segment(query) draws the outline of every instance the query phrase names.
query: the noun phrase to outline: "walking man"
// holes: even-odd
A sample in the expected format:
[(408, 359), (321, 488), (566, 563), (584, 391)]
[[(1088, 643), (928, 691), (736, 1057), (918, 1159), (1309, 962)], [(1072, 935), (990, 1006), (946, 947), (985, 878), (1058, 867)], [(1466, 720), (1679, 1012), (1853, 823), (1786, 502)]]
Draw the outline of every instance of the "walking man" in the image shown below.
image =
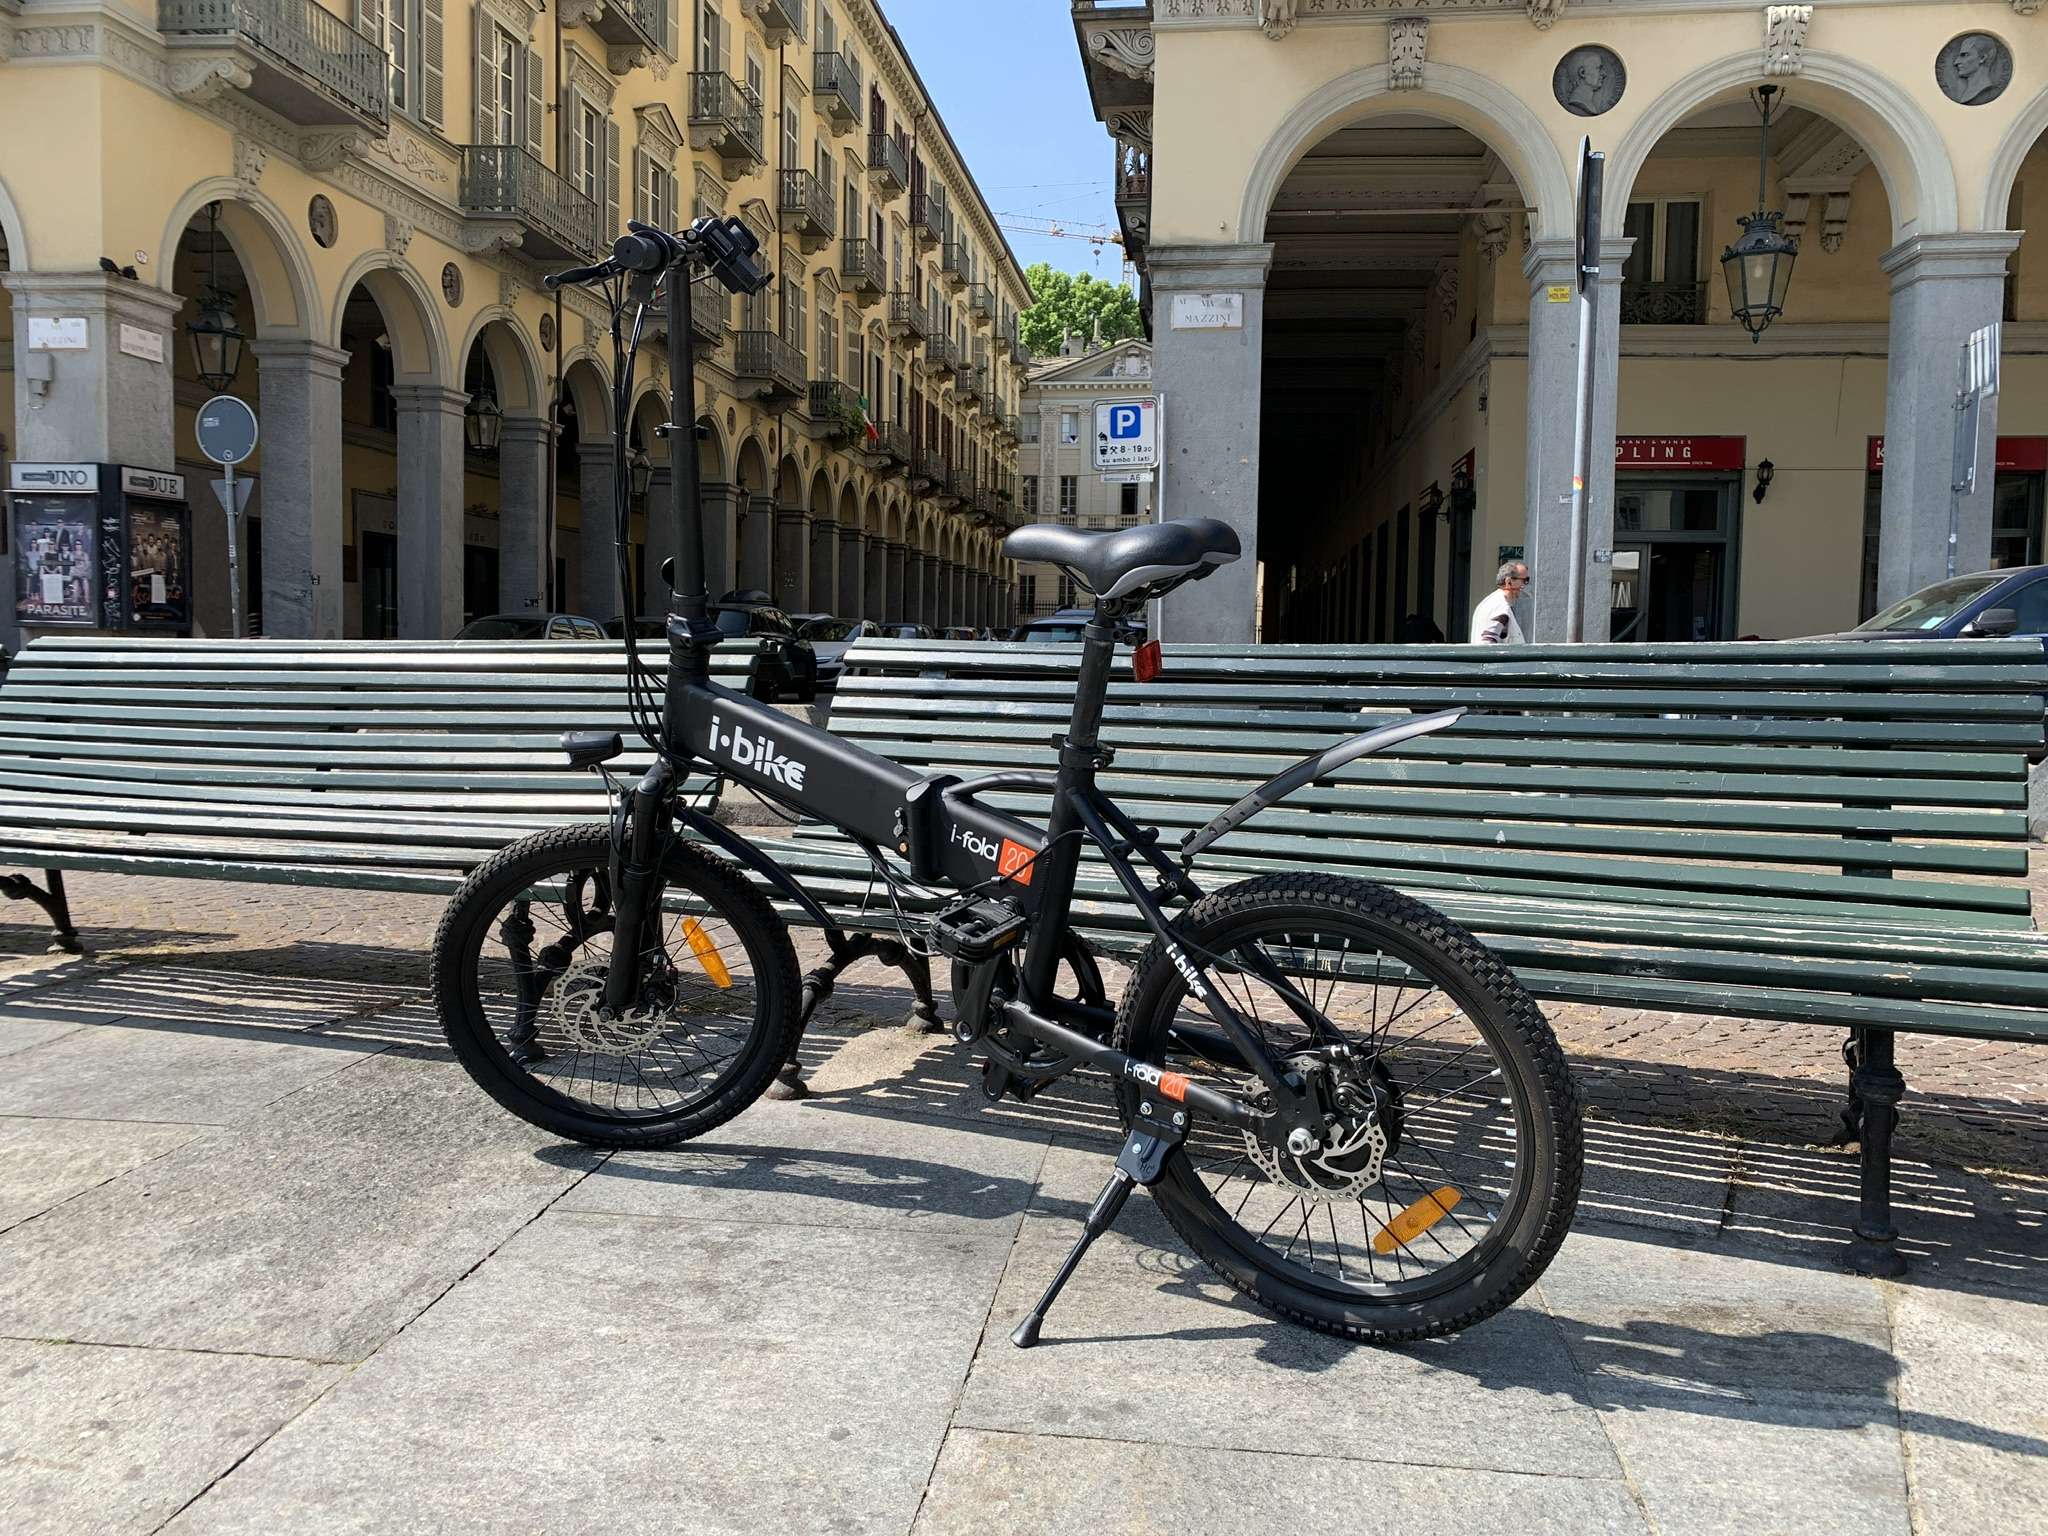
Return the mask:
[(1480, 601), (1471, 616), (1470, 644), (1525, 644), (1525, 636), (1511, 606), (1529, 584), (1529, 569), (1525, 562), (1511, 559), (1498, 568), (1496, 589)]

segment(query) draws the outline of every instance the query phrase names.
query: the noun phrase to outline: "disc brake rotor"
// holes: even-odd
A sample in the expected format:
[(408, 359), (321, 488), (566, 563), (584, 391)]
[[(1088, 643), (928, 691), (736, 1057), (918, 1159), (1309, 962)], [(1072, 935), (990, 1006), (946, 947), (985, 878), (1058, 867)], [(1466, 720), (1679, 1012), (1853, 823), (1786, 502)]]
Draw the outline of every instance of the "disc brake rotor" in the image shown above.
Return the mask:
[[(1317, 1202), (1353, 1201), (1379, 1181), (1389, 1145), (1376, 1096), (1363, 1085), (1344, 1079), (1336, 1083), (1334, 1095), (1340, 1112), (1336, 1122), (1328, 1126), (1326, 1144), (1309, 1154), (1298, 1156), (1265, 1141), (1249, 1128), (1242, 1133), (1247, 1157), (1273, 1182), (1289, 1187), (1305, 1198)], [(1285, 1065), (1305, 1074), (1329, 1073), (1331, 1064), (1312, 1057), (1291, 1058)], [(1244, 1089), (1255, 1101), (1268, 1096), (1263, 1084), (1252, 1079)]]
[(552, 1022), (566, 1040), (578, 1048), (598, 1055), (627, 1056), (641, 1052), (669, 1026), (669, 1010), (664, 1006), (652, 1006), (606, 1016), (601, 1009), (609, 967), (608, 958), (578, 956), (557, 981), (547, 1005)]

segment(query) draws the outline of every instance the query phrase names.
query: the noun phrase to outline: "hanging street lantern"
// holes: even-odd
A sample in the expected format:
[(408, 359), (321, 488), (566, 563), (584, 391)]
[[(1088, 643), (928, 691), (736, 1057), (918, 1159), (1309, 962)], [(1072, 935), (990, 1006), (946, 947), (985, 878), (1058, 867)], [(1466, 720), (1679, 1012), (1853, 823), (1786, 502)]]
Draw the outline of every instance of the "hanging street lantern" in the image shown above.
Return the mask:
[(1797, 242), (1782, 231), (1783, 212), (1766, 210), (1771, 120), (1779, 87), (1765, 84), (1752, 93), (1762, 115), (1757, 211), (1738, 220), (1745, 233), (1723, 252), (1721, 262), (1734, 316), (1752, 336), (1753, 343), (1760, 341), (1761, 334), (1783, 311), (1798, 248)]
[(467, 446), (471, 452), (484, 456), (491, 456), (497, 453), (502, 438), (503, 416), (490, 385), (486, 383), (470, 397), (465, 409), (464, 423)]
[(652, 461), (644, 449), (635, 448), (629, 456), (629, 478), (633, 498), (640, 501), (646, 497), (650, 488), (653, 471)]
[(219, 203), (209, 204), (208, 282), (200, 300), (197, 315), (186, 325), (197, 375), (216, 395), (230, 392), (236, 379), (246, 338), (235, 320), (233, 296), (219, 285), (217, 269)]

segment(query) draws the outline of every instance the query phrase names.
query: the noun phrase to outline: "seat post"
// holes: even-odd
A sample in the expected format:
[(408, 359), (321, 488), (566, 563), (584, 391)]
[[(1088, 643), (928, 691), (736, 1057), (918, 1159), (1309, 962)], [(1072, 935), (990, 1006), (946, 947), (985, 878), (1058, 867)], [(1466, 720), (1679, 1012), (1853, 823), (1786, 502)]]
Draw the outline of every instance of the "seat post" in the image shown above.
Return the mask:
[(1083, 629), (1081, 665), (1079, 671), (1076, 696), (1061, 757), (1062, 769), (1074, 768), (1092, 779), (1099, 742), (1098, 735), (1113, 660), (1118, 610), (1098, 598), (1090, 621)]

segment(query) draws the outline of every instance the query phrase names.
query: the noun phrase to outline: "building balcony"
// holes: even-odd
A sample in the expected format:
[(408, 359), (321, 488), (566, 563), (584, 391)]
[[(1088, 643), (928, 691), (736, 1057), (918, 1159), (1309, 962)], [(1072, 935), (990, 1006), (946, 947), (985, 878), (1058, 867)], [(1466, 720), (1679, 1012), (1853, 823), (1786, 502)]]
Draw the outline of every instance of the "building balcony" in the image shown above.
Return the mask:
[(834, 437), (858, 449), (865, 441), (865, 426), (857, 392), (850, 384), (834, 379), (814, 379), (809, 384), (807, 413), (813, 426), (822, 435)]
[(830, 124), (836, 136), (843, 136), (859, 126), (863, 117), (862, 85), (858, 69), (850, 55), (820, 50), (814, 54), (813, 91), (814, 103)]
[(779, 174), (778, 203), (782, 229), (795, 237), (799, 249), (806, 254), (815, 253), (829, 243), (837, 232), (833, 191), (810, 170), (784, 169)]
[(807, 0), (741, 0), (742, 13), (755, 19), (761, 27), (768, 45), (772, 48), (780, 47), (793, 40), (802, 40), (805, 36), (805, 14), (809, 8)]
[(926, 362), (934, 376), (950, 378), (957, 372), (959, 366), (956, 352), (952, 342), (945, 337), (934, 335), (928, 338), (926, 346)]
[(964, 473), (945, 461), (934, 456), (933, 471), (928, 495), (943, 508), (950, 508), (959, 504), (963, 498), (964, 488)]
[(922, 340), (929, 332), (929, 323), (922, 305), (914, 293), (898, 290), (891, 295), (887, 322), (890, 335), (894, 337), (906, 337)]
[(1709, 285), (1705, 283), (1624, 283), (1620, 295), (1620, 320), (1622, 324), (1703, 325), (1707, 323)]
[(242, 92), (293, 123), (305, 125), (350, 125), (388, 132), (388, 62), (382, 48), (312, 0), (160, 0), (158, 28), (181, 64), (216, 55), (228, 69), (172, 70), (173, 86), (188, 73), (195, 77), (194, 91), (213, 91), (223, 78), (240, 83)]
[(957, 293), (967, 285), (967, 251), (965, 243), (957, 240), (947, 240), (942, 249), (939, 267), (941, 277), (949, 291)]
[(882, 130), (874, 130), (870, 132), (867, 162), (871, 184), (879, 195), (892, 199), (902, 194), (909, 185), (908, 159), (904, 147)]
[(864, 307), (872, 305), (887, 295), (887, 280), (884, 260), (876, 243), (863, 239), (848, 239), (841, 242), (839, 272), (843, 287), (854, 295)]
[(690, 317), (691, 329), (701, 351), (714, 349), (723, 344), (728, 331), (730, 308), (730, 294), (714, 280), (692, 283), (690, 291)]
[(947, 222), (946, 208), (943, 194), (935, 189), (912, 194), (911, 229), (915, 243), (921, 251), (931, 249), (943, 240)]
[(992, 290), (986, 283), (974, 283), (969, 286), (967, 295), (969, 310), (984, 322), (992, 323), (995, 316), (995, 302)]
[(609, 45), (607, 63), (611, 73), (622, 76), (645, 64), (650, 52), (672, 53), (668, 22), (668, 7), (664, 0), (605, 0), (585, 23)]
[(792, 402), (805, 398), (808, 392), (803, 355), (797, 346), (774, 332), (766, 330), (740, 330), (735, 337), (734, 376), (743, 398), (759, 398), (772, 404)]
[(929, 445), (919, 445), (914, 447), (910, 464), (910, 483), (913, 491), (922, 494), (929, 494), (941, 481), (945, 473), (946, 467), (937, 450)]
[(892, 474), (902, 472), (912, 464), (913, 450), (907, 429), (898, 423), (877, 423), (877, 437), (867, 444), (865, 450), (870, 466)]
[(721, 73), (691, 73), (690, 78), (688, 134), (692, 151), (717, 153), (728, 180), (745, 175), (765, 163), (762, 108), (734, 79)]
[(583, 261), (595, 253), (600, 243), (598, 206), (527, 150), (516, 146), (470, 145), (461, 147), (459, 194), (465, 215), (474, 222), (502, 225), (503, 243), (541, 261)]

